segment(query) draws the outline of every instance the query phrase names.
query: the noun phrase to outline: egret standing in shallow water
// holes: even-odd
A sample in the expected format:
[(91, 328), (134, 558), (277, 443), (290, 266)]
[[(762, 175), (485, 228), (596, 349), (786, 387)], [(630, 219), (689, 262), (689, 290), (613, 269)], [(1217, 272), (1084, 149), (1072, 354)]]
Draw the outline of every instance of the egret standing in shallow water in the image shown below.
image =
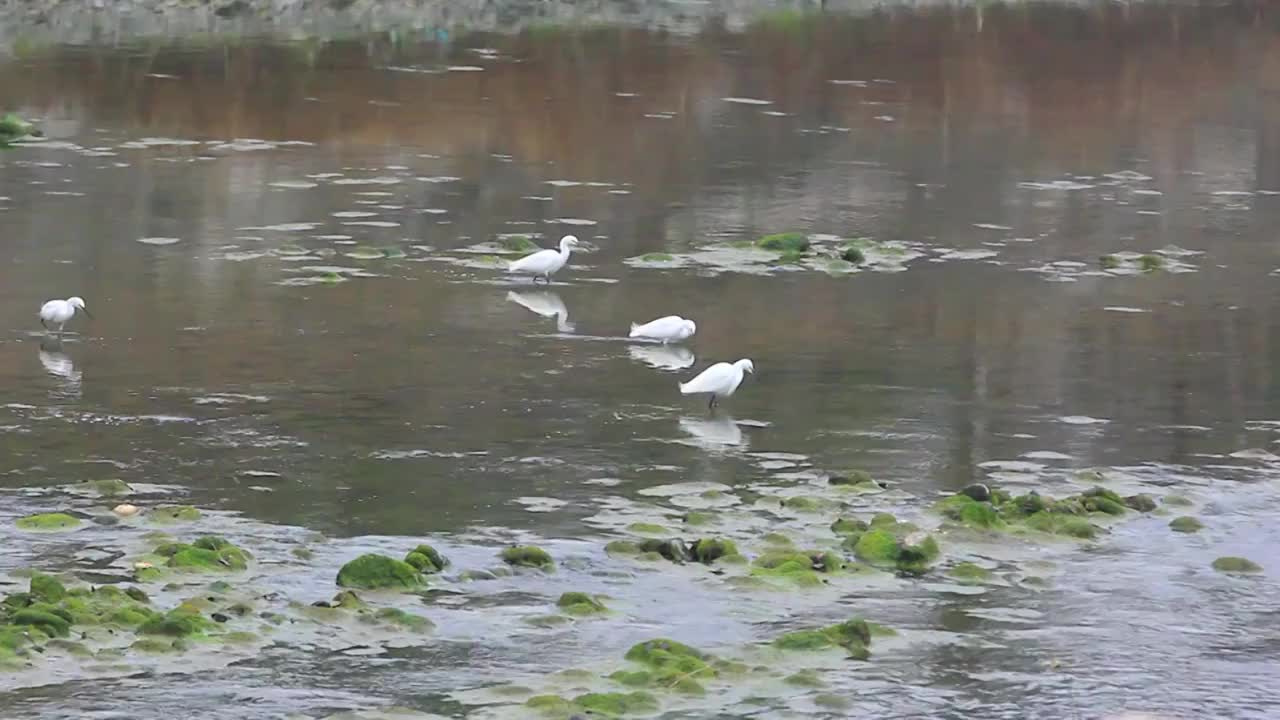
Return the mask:
[(733, 363), (717, 363), (711, 366), (687, 383), (679, 383), (680, 392), (686, 395), (708, 393), (710, 397), (708, 408), (714, 408), (718, 398), (732, 396), (744, 378), (744, 373), (754, 373), (754, 367), (750, 359), (741, 359)]
[(570, 257), (571, 249), (580, 245), (576, 237), (567, 234), (561, 239), (558, 250), (541, 250), (511, 263), (508, 268), (508, 272), (533, 275), (535, 283), (538, 276), (542, 276), (547, 283), (551, 283), (550, 276), (564, 267)]
[(84, 300), (79, 297), (72, 297), (65, 300), (51, 300), (43, 304), (39, 313), (39, 317), (46, 330), (52, 330), (51, 325), (56, 325), (58, 335), (62, 334), (65, 325), (74, 315), (77, 309), (84, 311), (87, 316), (92, 317), (87, 310)]
[(696, 333), (696, 325), (693, 321), (673, 315), (659, 318), (644, 324), (632, 324), (629, 337), (656, 340), (665, 344), (682, 341), (690, 337)]

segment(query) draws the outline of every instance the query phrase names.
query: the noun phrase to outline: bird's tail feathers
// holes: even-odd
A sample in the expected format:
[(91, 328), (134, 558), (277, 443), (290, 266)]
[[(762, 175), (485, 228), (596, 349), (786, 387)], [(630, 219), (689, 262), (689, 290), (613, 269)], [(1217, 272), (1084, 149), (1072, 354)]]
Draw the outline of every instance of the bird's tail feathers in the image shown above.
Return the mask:
[(682, 394), (689, 394), (687, 387), (687, 383), (678, 382), (678, 386)]
[(636, 337), (639, 329), (642, 325), (635, 323), (631, 323), (630, 328), (630, 333), (629, 337)]

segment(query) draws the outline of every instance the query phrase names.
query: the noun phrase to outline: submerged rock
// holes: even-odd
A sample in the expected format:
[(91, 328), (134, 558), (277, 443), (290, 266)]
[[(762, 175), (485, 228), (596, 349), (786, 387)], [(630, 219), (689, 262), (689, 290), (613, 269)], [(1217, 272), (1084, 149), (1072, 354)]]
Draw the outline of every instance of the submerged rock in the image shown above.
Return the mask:
[(502, 551), (501, 558), (506, 564), (516, 567), (529, 567), (549, 571), (554, 570), (554, 560), (548, 552), (536, 546), (513, 546)]
[(379, 554), (365, 554), (343, 565), (337, 575), (336, 582), (341, 587), (371, 590), (382, 589), (415, 589), (424, 585), (423, 576), (412, 566), (405, 562)]
[(597, 614), (608, 612), (608, 608), (595, 597), (581, 592), (566, 592), (561, 595), (556, 604), (563, 611), (568, 614), (582, 616)]
[(852, 548), (856, 557), (876, 567), (894, 568), (903, 573), (915, 575), (922, 574), (940, 556), (940, 549), (932, 536), (914, 531), (914, 526), (878, 517), (873, 519), (871, 528), (860, 535), (848, 535), (846, 542), (852, 541)]
[(812, 651), (839, 647), (845, 649), (851, 658), (862, 660), (869, 658), (872, 633), (868, 624), (859, 618), (814, 630), (803, 630), (787, 633), (774, 640), (774, 646), (784, 650), (801, 651)]
[(1262, 567), (1256, 563), (1245, 558), (1232, 556), (1224, 556), (1214, 560), (1212, 564), (1213, 569), (1223, 573), (1242, 574), (1249, 574), (1262, 572)]
[(179, 543), (166, 545), (156, 548), (156, 554), (169, 556), (167, 567), (201, 571), (242, 571), (248, 567), (249, 553), (219, 536), (202, 536), (189, 545)]
[(1174, 532), (1189, 533), (1193, 533), (1203, 529), (1203, 525), (1198, 519), (1188, 516), (1181, 516), (1170, 521), (1169, 526)]
[(986, 502), (991, 500), (991, 492), (989, 486), (979, 483), (966, 486), (958, 493), (979, 502)]
[(654, 696), (646, 692), (638, 691), (630, 693), (589, 693), (577, 696), (573, 700), (573, 705), (591, 715), (606, 717), (614, 717), (633, 714), (646, 714), (656, 712), (659, 708), (659, 704)]
[(88, 492), (103, 497), (116, 497), (128, 495), (133, 493), (133, 488), (123, 480), (116, 478), (88, 480), (71, 485), (70, 489), (76, 492)]
[(1154, 499), (1150, 494), (1141, 493), (1124, 497), (1124, 504), (1131, 509), (1145, 513), (1154, 511), (1159, 507)]
[(615, 540), (606, 544), (605, 551), (610, 555), (637, 555), (641, 552), (638, 546), (635, 542), (622, 540)]
[(980, 584), (989, 581), (993, 576), (992, 572), (971, 562), (961, 562), (951, 568), (947, 572), (948, 576), (964, 584)]
[(146, 515), (151, 522), (159, 524), (172, 524), (193, 522), (199, 520), (202, 516), (201, 512), (193, 506), (187, 505), (162, 505), (151, 509)]
[(736, 545), (730, 540), (719, 538), (705, 538), (694, 541), (690, 549), (690, 553), (694, 559), (703, 564), (711, 564), (723, 558), (735, 557), (739, 555)]
[(809, 250), (810, 242), (805, 234), (797, 232), (785, 232), (765, 236), (756, 241), (756, 245), (763, 249), (787, 253), (803, 253)]
[(689, 549), (681, 539), (675, 538), (665, 540), (649, 539), (639, 542), (637, 546), (640, 553), (655, 553), (672, 562), (679, 563), (685, 563), (692, 559)]
[(81, 519), (68, 514), (54, 512), (56, 513), (42, 513), (19, 518), (15, 521), (15, 525), (21, 530), (42, 531), (57, 531), (73, 529), (81, 524)]
[(138, 627), (138, 633), (146, 635), (160, 635), (179, 638), (184, 638), (206, 634), (210, 630), (216, 627), (214, 621), (207, 619), (198, 611), (184, 605), (161, 615), (154, 615)]
[(384, 623), (391, 624), (418, 633), (430, 632), (435, 626), (429, 619), (413, 613), (408, 612), (398, 608), (389, 607), (379, 609), (371, 613), (365, 612), (360, 615), (360, 621), (373, 624)]

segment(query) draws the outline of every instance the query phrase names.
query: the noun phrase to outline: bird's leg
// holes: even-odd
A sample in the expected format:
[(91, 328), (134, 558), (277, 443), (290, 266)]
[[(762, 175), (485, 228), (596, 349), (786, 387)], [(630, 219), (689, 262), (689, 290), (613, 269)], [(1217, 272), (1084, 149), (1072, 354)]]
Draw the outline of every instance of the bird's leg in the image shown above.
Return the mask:
[(46, 330), (47, 331), (50, 329), (44, 317), (41, 317), (40, 320), (42, 324), (42, 325)]
[(716, 395), (713, 393), (711, 393), (708, 405), (708, 410), (714, 409), (716, 402)]

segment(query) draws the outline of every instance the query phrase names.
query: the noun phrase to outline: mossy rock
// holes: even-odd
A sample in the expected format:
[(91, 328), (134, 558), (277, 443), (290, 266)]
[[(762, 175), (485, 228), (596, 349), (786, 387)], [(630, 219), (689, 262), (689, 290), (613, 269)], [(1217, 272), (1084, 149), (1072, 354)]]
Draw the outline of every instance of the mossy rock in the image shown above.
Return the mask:
[(184, 638), (203, 635), (216, 627), (215, 623), (187, 606), (181, 606), (162, 615), (156, 614), (138, 627), (138, 633), (145, 635), (160, 635), (179, 638)]
[(575, 697), (572, 702), (575, 707), (593, 716), (600, 717), (616, 717), (635, 714), (648, 714), (656, 712), (659, 708), (658, 700), (648, 692), (638, 691), (629, 693), (588, 693)]
[(830, 693), (817, 693), (812, 698), (812, 702), (819, 707), (831, 710), (846, 710), (852, 707), (852, 702), (847, 698), (843, 696)]
[(1165, 259), (1159, 255), (1153, 254), (1144, 254), (1138, 258), (1137, 262), (1140, 269), (1144, 272), (1153, 272), (1165, 268)]
[(776, 532), (771, 532), (762, 536), (761, 540), (770, 545), (785, 547), (790, 547), (794, 545), (793, 540), (788, 536), (784, 534)]
[(847, 262), (857, 265), (865, 264), (866, 258), (865, 253), (859, 247), (853, 246), (846, 246), (841, 249), (840, 257)]
[(839, 518), (831, 524), (830, 528), (834, 534), (846, 536), (859, 535), (869, 529), (869, 525), (864, 521), (851, 518)]
[(15, 522), (16, 527), (23, 530), (48, 532), (68, 530), (78, 527), (81, 523), (80, 519), (68, 514), (55, 512), (56, 513), (42, 513), (19, 518)]
[(947, 570), (947, 575), (952, 578), (964, 584), (979, 584), (987, 582), (991, 580), (993, 576), (992, 572), (971, 562), (961, 562)]
[(901, 548), (898, 539), (890, 532), (881, 528), (875, 528), (862, 533), (854, 547), (854, 554), (860, 559), (873, 565), (884, 567), (893, 566), (896, 562)]
[(865, 660), (870, 656), (871, 630), (867, 623), (860, 619), (855, 619), (818, 629), (797, 631), (785, 634), (774, 640), (774, 646), (782, 650), (797, 651), (815, 651), (839, 647), (845, 649), (851, 658)]
[(420, 544), (406, 554), (404, 561), (423, 574), (434, 574), (442, 572), (451, 562), (430, 545)]
[(609, 610), (600, 600), (588, 594), (580, 592), (566, 592), (561, 595), (556, 604), (561, 610), (570, 615), (583, 616), (605, 613)]
[(1169, 527), (1176, 532), (1187, 533), (1194, 533), (1204, 528), (1204, 525), (1196, 518), (1188, 516), (1182, 516), (1174, 519), (1169, 523)]
[(131, 494), (135, 491), (127, 482), (117, 478), (89, 480), (76, 483), (71, 487), (75, 490), (81, 492), (90, 492), (102, 497), (119, 497)]
[(807, 496), (795, 496), (785, 498), (781, 501), (782, 507), (794, 512), (813, 513), (826, 511), (836, 506), (836, 502), (822, 498)]
[(765, 236), (756, 241), (756, 245), (762, 249), (786, 253), (803, 253), (808, 251), (810, 247), (810, 241), (804, 233), (794, 232), (785, 232)]
[(223, 538), (218, 536), (204, 536), (199, 538), (190, 545), (167, 545), (156, 548), (156, 554), (169, 556), (167, 567), (189, 570), (216, 572), (242, 571), (248, 568), (249, 554)]
[(371, 590), (384, 589), (415, 589), (424, 586), (423, 576), (410, 564), (382, 555), (372, 553), (363, 555), (343, 565), (337, 575), (336, 582), (341, 587)]
[(816, 586), (826, 583), (822, 575), (837, 571), (843, 568), (844, 563), (836, 554), (819, 551), (802, 551), (787, 549), (764, 552), (753, 561), (752, 575), (782, 579), (799, 586)]
[(695, 541), (690, 547), (690, 553), (695, 560), (704, 564), (711, 564), (723, 558), (739, 555), (736, 545), (733, 541), (721, 538), (703, 538)]
[(366, 622), (385, 623), (397, 626), (416, 633), (426, 633), (431, 631), (435, 626), (428, 618), (397, 608), (387, 607), (389, 608), (381, 608), (370, 614), (361, 615), (361, 620)]
[(642, 554), (655, 553), (669, 561), (677, 563), (685, 563), (692, 559), (689, 549), (682, 540), (675, 538), (663, 540), (650, 538), (642, 541), (636, 545)]
[(526, 707), (544, 716), (558, 718), (565, 718), (575, 711), (575, 706), (568, 700), (556, 695), (540, 695), (529, 698), (525, 703)]
[(529, 236), (521, 235), (506, 235), (498, 239), (498, 245), (506, 250), (516, 253), (525, 254), (535, 252), (541, 249)]
[(1045, 511), (1035, 514), (1026, 518), (1025, 523), (1027, 527), (1041, 532), (1072, 537), (1079, 539), (1094, 539), (1101, 530), (1084, 518), (1073, 515)]
[(1177, 507), (1191, 507), (1194, 503), (1188, 498), (1181, 495), (1172, 494), (1164, 496), (1161, 500), (1163, 505)]
[(195, 507), (188, 505), (164, 505), (155, 507), (146, 513), (147, 519), (153, 523), (160, 524), (174, 524), (195, 522), (201, 519), (202, 513)]
[(715, 514), (701, 511), (689, 511), (683, 515), (682, 521), (685, 525), (694, 526), (704, 526), (714, 524), (718, 518)]
[(625, 659), (644, 666), (652, 677), (653, 685), (685, 694), (701, 695), (705, 692), (699, 681), (718, 677), (718, 672), (710, 663), (715, 659), (691, 647), (669, 639), (655, 639), (634, 645), (626, 654)]
[(1144, 493), (1132, 495), (1124, 497), (1124, 504), (1129, 508), (1136, 511), (1146, 513), (1155, 511), (1158, 507), (1156, 500), (1151, 495)]
[(9, 113), (0, 118), (0, 143), (7, 143), (35, 133), (35, 129), (34, 125), (24, 120), (14, 113)]
[(29, 595), (34, 601), (49, 603), (57, 603), (67, 596), (66, 587), (54, 577), (37, 572), (32, 572), (29, 583)]
[(670, 534), (671, 530), (659, 524), (651, 523), (640, 522), (634, 523), (627, 526), (626, 530), (635, 534), (664, 536)]
[(503, 562), (514, 567), (528, 567), (548, 571), (554, 570), (555, 565), (552, 557), (547, 551), (535, 546), (513, 546), (502, 551), (501, 556)]
[(29, 626), (38, 630), (46, 636), (64, 638), (69, 636), (72, 620), (68, 613), (50, 605), (41, 603), (14, 612), (8, 619), (9, 623), (16, 626)]
[(1102, 269), (1115, 269), (1121, 267), (1122, 263), (1121, 259), (1113, 254), (1104, 254), (1099, 257), (1099, 264)]
[(1213, 569), (1223, 573), (1236, 574), (1250, 574), (1262, 572), (1263, 568), (1256, 563), (1245, 558), (1232, 556), (1224, 556), (1214, 560), (1212, 564)]
[(989, 502), (976, 500), (968, 495), (964, 494), (956, 494), (941, 501), (934, 507), (945, 517), (968, 527), (982, 529), (993, 529), (1003, 527), (1004, 523), (999, 513)]
[(610, 555), (637, 555), (641, 552), (638, 546), (635, 542), (622, 540), (614, 540), (606, 544), (605, 549), (606, 553)]

